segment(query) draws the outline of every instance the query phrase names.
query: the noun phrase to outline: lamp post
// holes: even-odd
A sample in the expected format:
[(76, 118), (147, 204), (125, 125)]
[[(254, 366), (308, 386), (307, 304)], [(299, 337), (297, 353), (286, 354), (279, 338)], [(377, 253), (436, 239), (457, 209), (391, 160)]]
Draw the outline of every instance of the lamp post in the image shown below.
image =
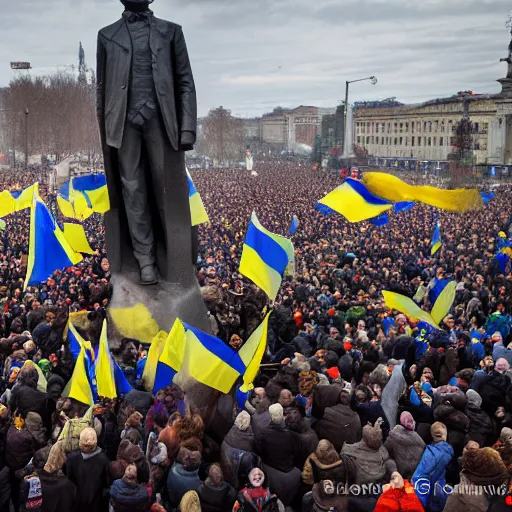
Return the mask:
[(28, 146), (28, 121), (29, 111), (27, 107), (25, 110), (25, 169), (28, 169), (28, 163), (29, 159), (28, 152), (29, 151)]
[(344, 120), (344, 131), (343, 136), (344, 140), (343, 149), (343, 153), (348, 156), (348, 147), (347, 147), (349, 143), (348, 138), (347, 128), (348, 124), (348, 106), (349, 88), (349, 84), (362, 81), (367, 81), (367, 80), (371, 81), (372, 85), (377, 85), (377, 79), (374, 75), (369, 77), (363, 78), (350, 81), (346, 81), (345, 105)]

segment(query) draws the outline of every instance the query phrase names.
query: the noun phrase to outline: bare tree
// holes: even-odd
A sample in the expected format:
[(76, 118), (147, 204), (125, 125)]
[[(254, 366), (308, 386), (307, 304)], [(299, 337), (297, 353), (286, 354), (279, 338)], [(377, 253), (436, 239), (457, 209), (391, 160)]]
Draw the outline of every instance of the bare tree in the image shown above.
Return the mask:
[(231, 111), (220, 107), (210, 110), (209, 115), (202, 121), (202, 136), (204, 136), (204, 147), (203, 151), (213, 158), (215, 165), (228, 165), (240, 159), (243, 152), (244, 140), (243, 120), (231, 115)]

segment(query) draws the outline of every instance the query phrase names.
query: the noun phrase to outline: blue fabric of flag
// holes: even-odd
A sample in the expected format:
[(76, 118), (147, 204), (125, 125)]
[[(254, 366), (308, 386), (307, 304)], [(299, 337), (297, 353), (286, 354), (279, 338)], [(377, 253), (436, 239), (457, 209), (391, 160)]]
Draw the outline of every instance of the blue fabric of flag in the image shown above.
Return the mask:
[(326, 216), (328, 216), (337, 213), (336, 211), (326, 205), (320, 203), (316, 203), (315, 208), (318, 211), (322, 214)]
[(205, 348), (242, 375), (245, 373), (246, 367), (237, 352), (218, 338), (203, 332), (188, 325), (184, 324), (186, 330), (191, 331)]
[(376, 196), (370, 192), (364, 184), (357, 180), (351, 178), (347, 178), (344, 183), (347, 183), (368, 203), (375, 205), (390, 205), (391, 202)]
[(389, 221), (389, 217), (387, 213), (384, 213), (380, 215), (369, 220), (369, 222), (375, 226), (380, 227), (386, 225)]
[(117, 394), (120, 396), (124, 395), (130, 392), (133, 388), (128, 382), (124, 373), (122, 369), (119, 367), (118, 363), (114, 361), (114, 376)]
[(404, 201), (400, 202), (395, 203), (394, 208), (395, 213), (399, 213), (403, 211), (407, 211), (413, 208), (415, 204), (414, 202)]
[(447, 285), (449, 283), (453, 280), (449, 279), (444, 279), (440, 280), (436, 278), (435, 283), (433, 287), (429, 292), (428, 294), (429, 300), (431, 304), (434, 304), (439, 296), (443, 290)]
[(294, 215), (292, 220), (291, 225), (289, 229), (289, 234), (294, 234), (297, 230), (299, 225), (299, 221), (296, 215)]
[(484, 205), (487, 205), (495, 196), (496, 198), (496, 194), (486, 191), (482, 191), (480, 194), (484, 203)]
[(281, 246), (265, 233), (257, 229), (257, 227), (250, 221), (247, 233), (245, 243), (255, 251), (264, 263), (273, 269), (279, 274), (282, 275), (288, 265), (289, 261), (288, 255)]

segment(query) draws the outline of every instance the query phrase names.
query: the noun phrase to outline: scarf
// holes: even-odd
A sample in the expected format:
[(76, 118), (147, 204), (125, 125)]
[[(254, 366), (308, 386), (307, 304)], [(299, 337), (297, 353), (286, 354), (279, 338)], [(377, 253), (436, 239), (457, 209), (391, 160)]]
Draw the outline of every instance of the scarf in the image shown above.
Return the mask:
[(257, 508), (258, 512), (261, 512), (266, 504), (274, 498), (274, 495), (270, 493), (270, 491), (262, 487), (255, 488), (249, 487), (245, 487), (241, 492), (244, 497), (246, 501), (251, 502)]
[(153, 15), (153, 11), (149, 10), (142, 12), (134, 12), (126, 10), (123, 12), (123, 16), (128, 23), (134, 23), (139, 21), (143, 21), (144, 22), (149, 23), (150, 19)]
[(39, 478), (36, 474), (32, 474), (24, 478), (29, 487), (27, 499), (25, 506), (26, 510), (34, 510), (41, 509), (43, 502), (41, 483)]

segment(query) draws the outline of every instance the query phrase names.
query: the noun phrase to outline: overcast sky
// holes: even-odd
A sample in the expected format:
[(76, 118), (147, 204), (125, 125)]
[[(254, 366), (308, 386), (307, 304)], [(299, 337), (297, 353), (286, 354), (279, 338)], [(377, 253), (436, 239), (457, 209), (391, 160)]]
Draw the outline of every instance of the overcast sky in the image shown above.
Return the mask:
[[(205, 115), (210, 108), (221, 105), (242, 116), (260, 115), (278, 105), (289, 107), (301, 105), (333, 106), (343, 99), (345, 81), (376, 74), (379, 81), (375, 87), (365, 82), (351, 86), (351, 101), (396, 97), (402, 102), (417, 102), (469, 89), (484, 93), (500, 92), (500, 86), (494, 81), (506, 75), (506, 64), (498, 61), (506, 55), (510, 37), (504, 25), (511, 5), (511, 0), (155, 0), (152, 8), (157, 16), (183, 25), (196, 82), (200, 115)], [(2, 4), (2, 18), (0, 34), (0, 86), (7, 85), (13, 75), (9, 67), (9, 61), (31, 61), (34, 74), (43, 74), (78, 63), (78, 42), (83, 41), (88, 66), (95, 66), (96, 34), (100, 28), (117, 20), (123, 10), (119, 0), (5, 0)]]

